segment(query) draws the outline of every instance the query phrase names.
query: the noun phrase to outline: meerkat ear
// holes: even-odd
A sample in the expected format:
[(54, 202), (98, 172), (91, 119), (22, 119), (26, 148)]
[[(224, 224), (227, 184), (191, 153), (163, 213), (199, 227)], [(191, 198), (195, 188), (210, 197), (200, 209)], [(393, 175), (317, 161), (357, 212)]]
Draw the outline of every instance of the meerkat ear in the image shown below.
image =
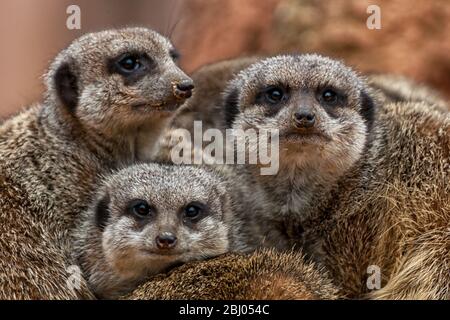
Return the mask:
[(78, 89), (78, 79), (69, 63), (62, 63), (58, 68), (55, 73), (54, 78), (54, 83), (56, 91), (58, 97), (61, 101), (70, 111), (74, 111), (78, 103), (79, 90)]
[(236, 117), (239, 113), (239, 107), (238, 102), (239, 96), (239, 92), (237, 88), (235, 88), (225, 96), (224, 105), (226, 128), (231, 128), (234, 121)]
[(105, 228), (107, 220), (109, 219), (110, 215), (109, 207), (110, 199), (109, 195), (106, 195), (98, 202), (95, 211), (95, 222), (97, 226), (101, 231)]
[(361, 114), (365, 120), (370, 130), (374, 121), (376, 103), (369, 93), (364, 90), (362, 90), (360, 95), (361, 103)]

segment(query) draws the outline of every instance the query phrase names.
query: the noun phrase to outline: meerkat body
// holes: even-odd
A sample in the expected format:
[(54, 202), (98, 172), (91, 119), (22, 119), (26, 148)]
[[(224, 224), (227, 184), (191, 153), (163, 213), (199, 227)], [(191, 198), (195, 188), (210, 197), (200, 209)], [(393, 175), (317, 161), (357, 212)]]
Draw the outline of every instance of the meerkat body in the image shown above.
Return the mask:
[[(310, 235), (320, 234), (324, 263), (332, 273), (333, 277), (343, 288), (343, 292), (349, 297), (365, 297), (373, 299), (450, 299), (450, 115), (423, 103), (395, 103), (382, 106), (377, 113), (372, 136), (372, 142), (363, 156), (346, 176), (341, 179), (331, 192), (321, 196), (323, 203), (313, 214), (326, 221), (319, 228), (304, 236), (307, 243)], [(374, 287), (374, 267), (381, 273), (375, 275), (380, 277), (381, 288)], [(370, 290), (367, 284), (371, 282)]]
[(228, 254), (211, 260), (190, 263), (174, 269), (167, 274), (159, 275), (144, 284), (125, 297), (125, 299), (172, 299), (183, 300), (187, 299), (198, 300), (300, 300), (339, 299), (338, 291), (324, 270), (317, 267), (313, 262), (309, 261), (299, 252), (282, 253), (274, 250), (262, 250), (248, 255), (236, 254)]
[[(47, 75), (47, 90), (44, 102), (2, 123), (0, 130), (0, 231), (2, 235), (0, 243), (0, 299), (66, 299), (92, 296), (78, 275), (67, 269), (74, 263), (70, 258), (70, 233), (78, 214), (86, 208), (100, 175), (106, 173), (115, 168), (141, 160), (139, 134), (153, 130), (154, 124), (169, 120), (173, 110), (190, 94), (191, 86), (189, 78), (172, 62), (171, 53), (173, 48), (167, 39), (150, 30), (142, 28), (132, 28), (85, 35), (59, 54)], [(158, 137), (157, 129), (152, 137), (147, 137), (146, 143), (155, 143)]]
[(306, 252), (328, 268), (337, 284), (342, 287), (341, 295), (352, 298), (367, 296), (369, 291), (366, 283), (368, 266), (376, 265), (381, 269), (383, 288), (368, 295), (372, 298), (449, 298), (450, 286), (450, 244), (449, 223), (450, 138), (449, 115), (442, 107), (421, 102), (380, 103), (362, 78), (341, 63), (315, 55), (274, 57), (255, 64), (240, 73), (228, 88), (227, 108), (232, 116), (227, 122), (234, 128), (280, 129), (280, 170), (276, 176), (261, 176), (249, 165), (250, 170), (279, 209), (271, 213), (271, 219), (285, 222), (287, 237), (299, 240)]
[(450, 111), (450, 107), (448, 103), (439, 93), (428, 87), (418, 84), (411, 80), (401, 76), (382, 74), (374, 74), (367, 77), (368, 85), (379, 93), (379, 97), (381, 103), (400, 102), (425, 102), (429, 105), (432, 105), (441, 109), (444, 111)]
[[(257, 237), (253, 235), (258, 216), (267, 208), (262, 197), (258, 198), (258, 202), (250, 202), (248, 195), (251, 191), (255, 200), (258, 189), (243, 182), (240, 186), (230, 183), (229, 176), (225, 176), (223, 171), (191, 166), (175, 166), (156, 164), (147, 164), (128, 167), (106, 178), (89, 210), (84, 213), (74, 235), (74, 246), (75, 258), (82, 268), (90, 287), (98, 298), (116, 298), (133, 289), (147, 278), (167, 270), (174, 265), (217, 256), (230, 251), (244, 253), (252, 251), (264, 245), (265, 239), (261, 236)], [(256, 232), (257, 236), (265, 232)]]

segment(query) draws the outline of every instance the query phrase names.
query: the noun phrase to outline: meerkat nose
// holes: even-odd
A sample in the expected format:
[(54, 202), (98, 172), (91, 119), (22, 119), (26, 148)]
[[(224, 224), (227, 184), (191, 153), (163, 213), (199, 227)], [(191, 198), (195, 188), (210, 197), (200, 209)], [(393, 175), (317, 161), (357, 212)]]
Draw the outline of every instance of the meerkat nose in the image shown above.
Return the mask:
[(177, 89), (179, 89), (181, 91), (192, 91), (194, 88), (194, 84), (192, 80), (184, 80), (177, 84)]
[(170, 249), (174, 247), (175, 247), (177, 241), (177, 237), (174, 235), (170, 233), (164, 233), (162, 234), (157, 236), (155, 240), (156, 240), (157, 247), (160, 249)]
[(189, 79), (190, 80), (183, 80), (177, 83), (176, 84), (174, 88), (175, 89), (174, 92), (175, 96), (186, 99), (191, 97), (192, 96), (192, 92), (195, 86), (194, 85), (193, 81)]
[(309, 128), (313, 127), (316, 121), (316, 118), (314, 113), (310, 111), (297, 111), (299, 112), (295, 112), (293, 117), (294, 123), (297, 128)]

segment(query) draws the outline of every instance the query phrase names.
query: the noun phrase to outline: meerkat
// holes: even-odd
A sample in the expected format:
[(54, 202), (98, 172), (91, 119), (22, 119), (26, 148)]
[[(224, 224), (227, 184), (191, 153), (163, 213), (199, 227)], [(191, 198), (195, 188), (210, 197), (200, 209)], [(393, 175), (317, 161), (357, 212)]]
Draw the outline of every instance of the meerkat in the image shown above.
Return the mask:
[(95, 190), (100, 175), (121, 166), (144, 160), (147, 151), (155, 144), (164, 124), (168, 122), (179, 105), (192, 94), (192, 80), (176, 66), (176, 51), (167, 39), (153, 31), (143, 28), (128, 28), (88, 34), (76, 40), (56, 57), (46, 76), (46, 90), (44, 102), (37, 105), (2, 123), (0, 130), (0, 234), (0, 299), (67, 299), (92, 296), (83, 282), (77, 284), (78, 274), (71, 271), (70, 244), (69, 235), (78, 214), (86, 209), (91, 193)]
[[(285, 225), (287, 236), (299, 240), (307, 254), (330, 270), (332, 279), (341, 287), (340, 294), (348, 298), (421, 299), (450, 299), (450, 184), (450, 114), (438, 106), (420, 102), (379, 103), (364, 78), (340, 62), (317, 55), (276, 56), (254, 64), (240, 73), (227, 88), (226, 108), (228, 126), (239, 129), (278, 129), (280, 138), (279, 171), (275, 176), (260, 176), (254, 166), (247, 167), (280, 210), (268, 213), (271, 219)], [(380, 272), (381, 289), (370, 291), (368, 271), (374, 265)]]
[[(271, 244), (281, 237), (274, 232), (268, 233), (257, 228), (266, 228), (266, 224), (259, 226), (257, 221), (262, 211), (269, 209), (261, 195), (257, 198), (258, 188), (244, 182), (237, 186), (231, 182), (230, 177), (225, 171), (206, 167), (165, 165), (153, 163), (130, 166), (106, 178), (96, 195), (95, 199), (89, 209), (82, 216), (74, 236), (74, 245), (75, 259), (80, 265), (94, 294), (100, 298), (116, 298), (133, 289), (148, 277), (165, 271), (173, 265), (218, 256), (230, 251), (244, 253), (253, 251), (263, 246), (269, 235)], [(253, 201), (249, 201), (248, 193), (253, 193)]]
[(338, 290), (322, 268), (317, 267), (312, 261), (306, 259), (301, 252), (280, 252), (275, 250), (265, 249), (249, 254), (230, 253), (214, 259), (189, 263), (171, 270), (168, 274), (161, 274), (148, 281), (123, 298), (124, 299), (146, 300), (150, 299), (203, 300), (330, 300), (339, 299)]

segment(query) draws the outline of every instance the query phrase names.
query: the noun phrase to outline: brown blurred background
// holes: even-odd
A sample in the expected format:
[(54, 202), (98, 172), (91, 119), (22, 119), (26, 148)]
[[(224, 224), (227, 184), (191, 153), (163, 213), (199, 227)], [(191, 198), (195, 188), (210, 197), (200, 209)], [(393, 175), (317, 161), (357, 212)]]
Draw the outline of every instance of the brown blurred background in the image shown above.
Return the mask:
[[(2, 0), (0, 6), (0, 95), (1, 99), (0, 116), (7, 116), (19, 109), (41, 99), (43, 89), (41, 76), (52, 58), (73, 39), (84, 33), (114, 27), (143, 25), (153, 28), (171, 38), (183, 55), (182, 65), (189, 72), (206, 63), (241, 55), (260, 54), (266, 55), (284, 52), (318, 52), (345, 60), (349, 64), (364, 72), (387, 72), (406, 75), (420, 82), (429, 84), (450, 98), (450, 0), (372, 0), (336, 0), (330, 1), (308, 0), (97, 0)], [(369, 30), (366, 26), (367, 8), (371, 3), (381, 7), (382, 30)], [(67, 6), (75, 4), (81, 7), (81, 30), (70, 30), (66, 28)]]

